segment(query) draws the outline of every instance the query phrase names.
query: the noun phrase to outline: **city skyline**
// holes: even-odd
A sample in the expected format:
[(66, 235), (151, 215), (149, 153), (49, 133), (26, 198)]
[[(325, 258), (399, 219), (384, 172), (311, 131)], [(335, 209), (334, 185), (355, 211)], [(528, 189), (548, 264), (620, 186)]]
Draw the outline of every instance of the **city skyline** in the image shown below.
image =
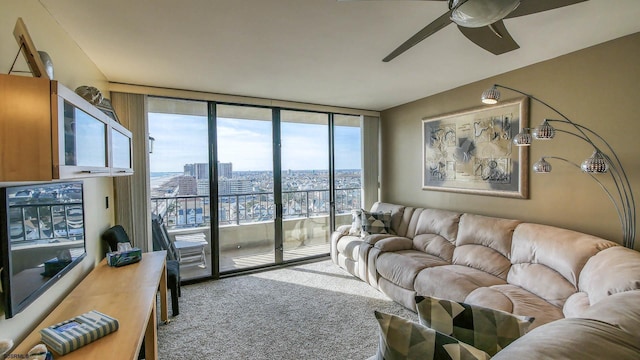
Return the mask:
[[(208, 131), (207, 118), (203, 116), (149, 113), (149, 134), (154, 138), (153, 153), (150, 154), (150, 172), (182, 172), (184, 164), (195, 163), (208, 163)], [(233, 162), (235, 171), (272, 171), (272, 147), (271, 122), (266, 121), (217, 118), (218, 144), (218, 161), (225, 163)], [(282, 168), (286, 170), (328, 170), (328, 127), (324, 125), (284, 122), (281, 124), (282, 150)], [(360, 127), (335, 126), (335, 169), (360, 169)]]

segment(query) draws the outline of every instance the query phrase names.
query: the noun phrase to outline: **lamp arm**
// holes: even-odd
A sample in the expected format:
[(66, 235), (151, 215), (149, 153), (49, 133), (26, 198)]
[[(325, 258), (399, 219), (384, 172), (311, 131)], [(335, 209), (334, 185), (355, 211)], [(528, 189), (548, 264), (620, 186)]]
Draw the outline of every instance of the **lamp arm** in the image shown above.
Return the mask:
[(500, 87), (505, 89), (510, 90), (525, 96), (534, 100), (542, 104), (552, 110), (563, 118), (568, 123), (572, 125), (586, 138), (589, 143), (593, 144), (587, 135), (578, 125), (573, 122), (566, 116), (558, 110), (544, 101), (532, 95), (513, 88), (498, 84), (494, 84), (493, 87)]
[[(573, 126), (586, 131), (598, 138), (601, 142), (605, 144), (609, 151), (614, 155), (616, 162), (620, 167), (624, 174), (624, 169), (622, 169), (621, 162), (613, 149), (609, 143), (601, 136), (592, 130), (585, 126), (575, 123), (571, 123)], [(604, 153), (587, 137), (579, 136), (567, 130), (555, 129), (555, 130), (573, 135), (578, 137), (589, 143), (591, 145), (597, 150), (604, 155)], [(548, 122), (556, 122), (565, 123), (568, 121), (563, 120), (549, 119), (544, 119)], [(612, 164), (614, 162), (608, 161)], [(624, 175), (626, 179), (626, 172)], [(580, 132), (584, 135), (583, 131)]]
[[(547, 120), (565, 123), (569, 124), (575, 128), (579, 134), (564, 130), (556, 130), (573, 135), (587, 142), (604, 157), (609, 164), (611, 169), (610, 173), (620, 197), (620, 205), (624, 211), (624, 219), (621, 213), (620, 208), (613, 198), (611, 194), (598, 179), (588, 172), (592, 178), (598, 182), (601, 187), (607, 194), (614, 204), (623, 227), (624, 246), (634, 249), (636, 230), (636, 224), (635, 201), (629, 180), (620, 160), (610, 144), (599, 135), (592, 130), (584, 126), (575, 123), (557, 109), (544, 101), (532, 95), (510, 87), (494, 83), (493, 87), (506, 89), (525, 96), (538, 102), (558, 114), (564, 120)], [(602, 152), (591, 139), (588, 134), (589, 134), (600, 140), (613, 155), (615, 163), (610, 156)], [(548, 157), (565, 161), (579, 168), (579, 166), (565, 159), (556, 157)]]
[[(627, 234), (625, 223), (627, 223), (623, 220), (623, 216), (618, 203), (614, 198), (610, 191), (608, 190), (602, 182), (591, 173), (587, 173), (592, 179), (596, 181), (601, 188), (607, 195), (613, 204), (615, 208), (620, 222), (622, 227), (622, 231), (625, 236), (626, 240), (626, 232)], [(544, 156), (543, 159), (554, 159), (563, 161), (581, 170), (581, 167), (571, 161), (564, 158), (553, 156)], [(621, 197), (622, 200), (622, 196), (619, 194)]]
[[(627, 231), (625, 233), (625, 239), (628, 239), (632, 248), (634, 244), (636, 227), (635, 199), (625, 170), (618, 156), (609, 143), (603, 138), (592, 130), (582, 125), (573, 123), (574, 127), (585, 130), (599, 139), (606, 147), (613, 156), (615, 161), (606, 153), (600, 150), (601, 149), (589, 139), (573, 132), (561, 129), (555, 129), (556, 131), (565, 133), (579, 138), (587, 142), (604, 157), (611, 167), (611, 174), (615, 185), (620, 195), (622, 204), (624, 208), (626, 216)], [(547, 119), (548, 122), (557, 122), (566, 123), (564, 120)]]

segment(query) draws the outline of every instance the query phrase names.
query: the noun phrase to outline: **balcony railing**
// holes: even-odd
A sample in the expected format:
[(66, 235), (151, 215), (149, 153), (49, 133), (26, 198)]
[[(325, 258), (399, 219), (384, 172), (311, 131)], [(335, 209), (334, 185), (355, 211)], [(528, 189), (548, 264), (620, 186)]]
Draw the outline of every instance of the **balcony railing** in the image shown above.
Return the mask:
[[(273, 193), (261, 192), (263, 193), (248, 193), (225, 195), (218, 196), (218, 203), (219, 225), (234, 225), (273, 220), (275, 216), (275, 205)], [(161, 216), (169, 228), (180, 228), (209, 226), (211, 222), (211, 215), (209, 209), (210, 196), (178, 196), (174, 197), (151, 197), (152, 214)], [(283, 215), (284, 219), (305, 218), (320, 216), (328, 216), (330, 211), (329, 190), (304, 190), (302, 191), (283, 191)], [(344, 188), (335, 190), (336, 194), (336, 214), (344, 214), (361, 207), (361, 188)]]

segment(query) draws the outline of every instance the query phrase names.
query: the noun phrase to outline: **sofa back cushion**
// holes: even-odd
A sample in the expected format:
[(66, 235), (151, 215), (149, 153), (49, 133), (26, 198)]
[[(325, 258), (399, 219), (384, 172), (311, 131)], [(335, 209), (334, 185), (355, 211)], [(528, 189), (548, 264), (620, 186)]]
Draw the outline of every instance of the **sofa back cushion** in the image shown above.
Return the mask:
[(587, 293), (589, 301), (592, 306), (610, 295), (623, 292), (640, 289), (640, 252), (619, 246), (615, 246), (599, 252), (589, 259), (583, 269), (580, 275), (578, 284), (579, 290)]
[(425, 252), (425, 253), (436, 256), (449, 262), (452, 262), (453, 253), (455, 246), (455, 240), (457, 236), (459, 221), (461, 214), (449, 211), (433, 209), (421, 209), (416, 217), (414, 214), (415, 224), (413, 227), (413, 249)]
[(522, 221), (483, 216), (471, 214), (463, 214), (460, 219), (459, 227), (453, 259), (454, 264), (467, 266), (484, 271), (500, 278), (506, 280), (509, 269), (511, 265), (510, 255), (512, 235), (515, 228)]
[(523, 223), (516, 228), (513, 236), (511, 256), (512, 265), (507, 279), (508, 283), (519, 286), (533, 293), (554, 305), (562, 307), (568, 297), (577, 291), (580, 273), (589, 259), (600, 251), (616, 245), (615, 243), (590, 235), (556, 227), (529, 223)]
[(451, 243), (456, 241), (461, 213), (436, 209), (424, 209), (419, 215), (415, 231), (415, 235), (426, 234), (436, 234), (441, 236)]
[(421, 214), (425, 209), (423, 208), (417, 208), (413, 209), (412, 215), (409, 220), (407, 230), (405, 236), (412, 239), (416, 235), (416, 231)]

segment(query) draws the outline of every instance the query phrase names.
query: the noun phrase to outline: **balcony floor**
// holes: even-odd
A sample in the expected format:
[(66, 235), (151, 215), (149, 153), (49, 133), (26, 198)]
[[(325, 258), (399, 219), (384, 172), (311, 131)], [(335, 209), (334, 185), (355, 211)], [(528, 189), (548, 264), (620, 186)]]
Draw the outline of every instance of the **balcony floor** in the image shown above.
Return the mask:
[[(224, 251), (220, 260), (220, 267), (221, 272), (226, 272), (273, 264), (275, 257), (275, 251), (266, 247), (259, 249), (253, 247), (249, 249), (241, 249), (228, 251)], [(329, 253), (330, 247), (328, 243), (320, 244), (310, 245), (289, 249), (285, 249), (283, 255), (285, 261), (296, 260)], [(181, 279), (186, 280), (210, 276), (211, 272), (210, 254), (207, 251), (206, 262), (206, 267), (192, 266), (181, 267)]]

